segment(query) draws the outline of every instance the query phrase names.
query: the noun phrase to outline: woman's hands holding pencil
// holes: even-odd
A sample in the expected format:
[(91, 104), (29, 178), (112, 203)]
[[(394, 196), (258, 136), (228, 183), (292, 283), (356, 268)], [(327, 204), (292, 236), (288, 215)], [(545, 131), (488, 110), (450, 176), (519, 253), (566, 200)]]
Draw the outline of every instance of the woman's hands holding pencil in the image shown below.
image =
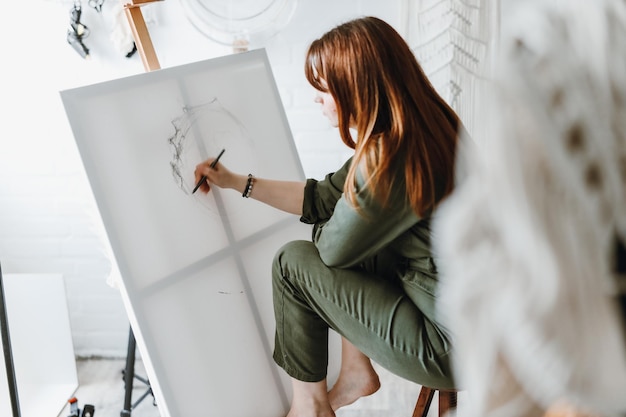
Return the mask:
[(227, 169), (224, 165), (219, 162), (215, 163), (217, 158), (213, 157), (206, 160), (197, 165), (195, 171), (195, 180), (197, 184), (199, 183), (198, 191), (199, 191), (205, 194), (209, 192), (212, 184), (220, 188), (230, 188), (238, 190), (245, 188), (247, 177), (245, 176), (236, 174)]

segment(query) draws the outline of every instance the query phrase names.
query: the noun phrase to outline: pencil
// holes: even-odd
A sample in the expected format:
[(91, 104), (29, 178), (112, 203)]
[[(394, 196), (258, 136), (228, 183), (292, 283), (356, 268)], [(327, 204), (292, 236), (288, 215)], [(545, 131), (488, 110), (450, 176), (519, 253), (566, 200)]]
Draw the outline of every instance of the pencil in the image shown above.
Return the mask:
[[(192, 194), (194, 194), (202, 184), (202, 183), (206, 181), (207, 177), (203, 175), (194, 188), (192, 192)], [(223, 148), (215, 160), (210, 164), (210, 168), (214, 168), (225, 151)]]

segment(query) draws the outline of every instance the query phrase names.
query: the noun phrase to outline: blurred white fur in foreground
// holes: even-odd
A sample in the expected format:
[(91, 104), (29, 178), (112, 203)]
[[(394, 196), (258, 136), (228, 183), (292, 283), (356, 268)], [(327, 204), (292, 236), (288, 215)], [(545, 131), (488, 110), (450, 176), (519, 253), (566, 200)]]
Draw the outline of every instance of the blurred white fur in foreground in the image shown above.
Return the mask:
[(434, 228), (441, 272), (441, 310), (456, 338), (455, 362), (458, 380), (469, 393), (470, 417), (509, 417), (542, 415), (550, 405), (562, 400), (584, 411), (610, 416), (626, 414), (626, 350), (623, 318), (615, 305), (621, 279), (613, 272), (615, 237), (626, 243), (626, 2), (622, 0), (519, 0), (504, 18), (500, 60), (490, 91), (492, 98), (482, 106), (489, 135), (476, 139), (477, 147), (464, 149), (459, 160), (459, 187), (441, 207)]

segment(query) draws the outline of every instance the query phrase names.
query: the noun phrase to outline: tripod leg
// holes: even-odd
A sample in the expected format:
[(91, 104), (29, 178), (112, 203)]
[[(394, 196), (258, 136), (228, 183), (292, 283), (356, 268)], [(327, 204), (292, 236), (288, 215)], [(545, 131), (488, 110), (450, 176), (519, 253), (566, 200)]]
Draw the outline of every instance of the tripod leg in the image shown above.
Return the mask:
[(120, 416), (123, 417), (131, 417), (132, 401), (132, 394), (134, 375), (135, 359), (136, 341), (131, 327), (129, 331), (129, 337), (126, 363), (126, 367), (124, 371), (125, 393), (124, 406)]
[(2, 341), (7, 377), (13, 417), (20, 417), (20, 411), (18, 393), (12, 353), (8, 324), (8, 320), (3, 287), (1, 269), (0, 271), (0, 328), (2, 335)]

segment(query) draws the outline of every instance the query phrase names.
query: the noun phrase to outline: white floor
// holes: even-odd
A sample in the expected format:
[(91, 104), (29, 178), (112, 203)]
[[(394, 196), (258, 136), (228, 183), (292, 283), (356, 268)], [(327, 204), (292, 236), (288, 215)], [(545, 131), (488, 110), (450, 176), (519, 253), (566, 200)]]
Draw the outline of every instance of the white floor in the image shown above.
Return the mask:
[[(126, 362), (122, 359), (91, 359), (89, 360), (78, 360), (77, 365), (79, 387), (75, 394), (80, 408), (87, 404), (92, 404), (95, 408), (94, 417), (116, 417), (120, 416), (124, 403), (124, 384), (122, 371)], [(376, 366), (382, 385), (380, 390), (372, 396), (361, 399), (355, 403), (338, 411), (336, 417), (411, 417), (417, 398), (420, 386), (402, 379)], [(161, 417), (157, 406), (153, 405), (153, 397), (149, 395), (131, 410), (131, 417)], [(136, 402), (147, 389), (145, 384), (135, 379), (132, 402)], [(136, 363), (135, 371), (138, 376), (145, 377), (142, 363), (139, 358)], [(428, 417), (435, 417), (437, 413), (437, 399), (435, 396)], [(458, 415), (462, 415), (463, 404), (465, 400), (463, 391), (459, 395), (459, 404)], [(69, 417), (69, 406), (66, 407), (58, 417)]]

